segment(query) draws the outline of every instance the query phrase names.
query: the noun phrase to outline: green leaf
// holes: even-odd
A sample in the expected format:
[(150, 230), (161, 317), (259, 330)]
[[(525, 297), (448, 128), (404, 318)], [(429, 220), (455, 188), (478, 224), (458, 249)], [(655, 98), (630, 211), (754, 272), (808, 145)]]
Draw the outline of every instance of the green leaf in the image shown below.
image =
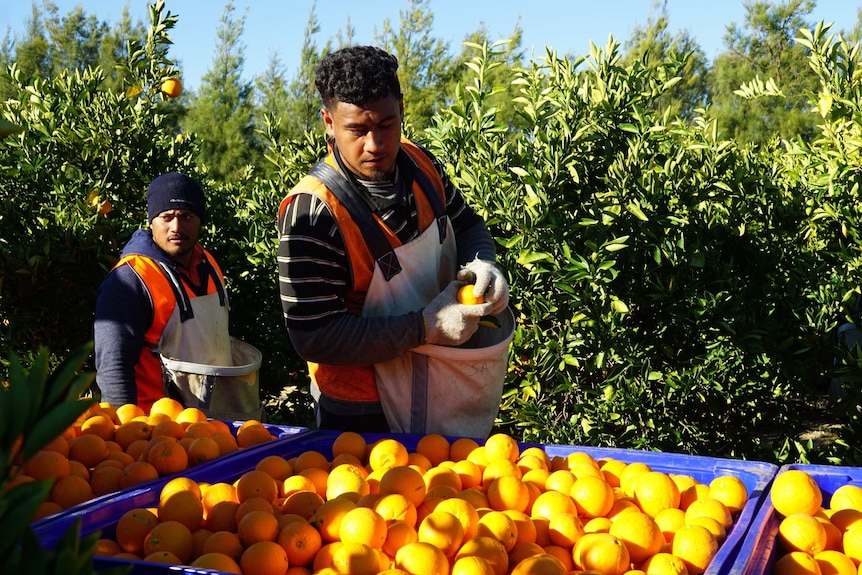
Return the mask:
[(28, 460), (38, 451), (72, 425), (80, 415), (86, 412), (88, 408), (94, 404), (96, 400), (70, 400), (55, 407), (35, 422), (34, 426), (24, 437), (22, 448), (22, 456), (24, 461)]

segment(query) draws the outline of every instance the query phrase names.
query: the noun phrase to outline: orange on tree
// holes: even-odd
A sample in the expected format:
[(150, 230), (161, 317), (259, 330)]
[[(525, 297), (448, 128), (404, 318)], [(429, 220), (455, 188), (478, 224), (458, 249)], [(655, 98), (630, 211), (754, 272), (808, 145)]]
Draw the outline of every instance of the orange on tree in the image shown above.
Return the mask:
[(183, 86), (179, 78), (173, 77), (169, 77), (162, 81), (160, 85), (160, 90), (167, 98), (175, 98), (180, 96), (183, 90)]

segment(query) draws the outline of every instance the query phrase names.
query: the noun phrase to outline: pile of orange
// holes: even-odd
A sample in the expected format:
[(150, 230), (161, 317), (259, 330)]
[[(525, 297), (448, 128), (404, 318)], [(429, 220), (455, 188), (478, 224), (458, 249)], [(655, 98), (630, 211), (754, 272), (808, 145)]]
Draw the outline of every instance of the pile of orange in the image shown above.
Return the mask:
[(817, 481), (806, 471), (792, 468), (777, 475), (770, 490), (770, 498), (774, 508), (780, 519), (777, 536), (779, 552), (774, 567), (774, 575), (858, 575), (862, 561), (862, 487), (850, 483), (838, 486), (826, 502)]
[(175, 399), (161, 398), (154, 403), (148, 415), (138, 405), (128, 404), (116, 407), (104, 402), (92, 407), (63, 433), (21, 466), (8, 488), (33, 480), (54, 480), (48, 499), (37, 510), (33, 520), (41, 519), (100, 496), (183, 471), (239, 449), (275, 439), (267, 427), (257, 420), (245, 421), (234, 434), (226, 422), (208, 419), (205, 413), (195, 408), (185, 408)]
[(129, 510), (116, 524), (116, 538), (99, 541), (99, 555), (212, 568), (247, 575), (375, 575), (530, 575), (581, 572), (621, 575), (637, 570), (649, 575), (699, 575), (709, 565), (749, 495), (743, 482), (735, 476), (719, 476), (706, 485), (687, 475), (672, 475), (651, 469), (647, 464), (595, 458), (584, 452), (552, 457), (539, 447), (520, 448), (508, 434), (494, 434), (482, 445), (467, 437), (453, 440), (434, 434), (422, 436), (412, 451), (394, 437), (368, 444), (362, 435), (344, 431), (332, 441), (331, 454), (309, 449), (289, 458), (270, 454), (234, 480), (204, 484), (178, 478), (168, 482), (154, 507)]

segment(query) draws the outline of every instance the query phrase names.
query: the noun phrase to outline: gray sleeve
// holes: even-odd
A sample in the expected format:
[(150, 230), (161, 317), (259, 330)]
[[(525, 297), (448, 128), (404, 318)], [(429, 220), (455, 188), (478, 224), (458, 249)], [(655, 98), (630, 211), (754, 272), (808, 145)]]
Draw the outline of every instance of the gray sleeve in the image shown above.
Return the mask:
[(323, 324), (317, 322), (317, 327), (310, 329), (289, 329), (290, 340), (298, 354), (307, 361), (335, 365), (369, 365), (393, 359), (408, 351), (424, 343), (424, 321), (420, 312), (411, 312), (405, 315), (381, 317), (359, 317), (344, 313), (333, 317)]
[(141, 280), (131, 267), (124, 265), (112, 271), (99, 288), (96, 304), (94, 327), (94, 342), (96, 381), (101, 393), (101, 400), (117, 406), (129, 403), (137, 403), (137, 392), (135, 376), (135, 368), (144, 345), (144, 335), (152, 321), (152, 306), (149, 295)]

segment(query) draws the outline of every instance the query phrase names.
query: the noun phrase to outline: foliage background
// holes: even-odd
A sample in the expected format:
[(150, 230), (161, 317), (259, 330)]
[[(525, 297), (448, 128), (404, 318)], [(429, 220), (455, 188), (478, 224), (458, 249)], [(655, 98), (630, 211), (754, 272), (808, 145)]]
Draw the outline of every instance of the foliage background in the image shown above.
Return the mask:
[[(860, 75), (858, 46), (817, 25), (800, 28), (811, 2), (753, 3), (747, 28), (727, 41), (736, 52), (758, 50), (748, 39), (762, 32), (786, 48), (793, 80), (774, 78), (765, 59), (760, 69), (719, 57), (710, 69), (690, 38), (670, 35), (660, 11), (637, 42), (610, 42), (580, 57), (552, 53), (524, 62), (517, 29), (510, 41), (491, 43), (479, 29), (454, 59), (431, 34), (429, 3), (413, 1), (400, 27), (385, 26), (378, 43), (397, 55), (409, 79), (431, 79), (424, 83), (407, 82), (408, 132), (436, 152), (471, 204), (484, 215), (497, 241), (518, 321), (498, 426), (525, 440), (638, 448), (777, 461), (858, 462), (860, 351), (840, 349), (835, 332), (859, 294)], [(94, 32), (80, 45), (101, 46), (75, 67), (56, 55), (75, 52), (35, 33), (0, 55), (9, 66), (0, 84), (2, 117), (26, 129), (0, 144), (0, 346), (27, 356), (47, 344), (55, 362), (91, 338), (95, 291), (133, 230), (145, 223), (144, 191), (149, 180), (167, 170), (183, 170), (204, 181), (212, 199), (205, 241), (230, 278), (233, 331), (265, 352), (261, 378), (272, 421), (311, 426), (304, 363), (293, 353), (283, 328), (276, 276), (275, 212), (282, 197), (322, 152), (323, 142), (308, 89), (315, 61), (334, 46), (316, 47), (314, 14), (309, 18), (302, 71), (292, 82), (282, 77), (275, 61), (266, 77), (242, 84), (241, 21), (226, 4), (219, 37), (223, 49), (199, 92), (168, 101), (158, 90), (162, 80), (179, 73), (170, 56), (170, 32), (177, 20), (160, 0), (151, 5), (149, 22), (110, 30), (81, 13), (46, 16), (54, 24), (74, 22)], [(823, 403), (831, 377), (847, 381), (849, 396), (829, 406), (832, 441), (814, 444), (801, 438), (813, 425), (808, 407)]]

